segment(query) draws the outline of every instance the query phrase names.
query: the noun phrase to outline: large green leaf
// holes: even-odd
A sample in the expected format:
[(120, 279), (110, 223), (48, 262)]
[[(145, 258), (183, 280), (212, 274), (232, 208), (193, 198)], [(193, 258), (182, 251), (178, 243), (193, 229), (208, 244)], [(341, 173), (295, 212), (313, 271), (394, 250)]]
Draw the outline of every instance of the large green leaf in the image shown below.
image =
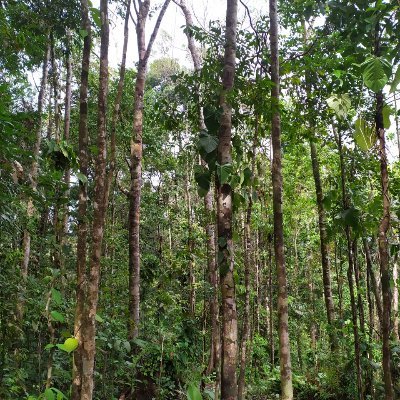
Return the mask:
[(375, 128), (368, 125), (368, 124), (363, 118), (358, 118), (355, 124), (355, 128), (354, 139), (356, 143), (360, 148), (361, 150), (366, 151), (370, 150), (372, 148), (376, 141)]
[(398, 67), (395, 74), (394, 78), (391, 84), (390, 93), (392, 93), (396, 91), (397, 87), (400, 83), (400, 66), (398, 66)]
[(202, 400), (202, 396), (200, 391), (198, 387), (199, 386), (194, 383), (190, 383), (187, 390), (187, 396), (188, 400)]
[(390, 121), (390, 116), (392, 113), (392, 108), (387, 105), (386, 104), (383, 108), (382, 112), (383, 114), (383, 124), (385, 129), (389, 129), (391, 124)]
[(328, 106), (336, 113), (338, 117), (343, 118), (345, 118), (350, 110), (351, 106), (351, 100), (349, 95), (347, 94), (342, 94), (336, 95), (334, 94), (328, 98), (327, 101)]
[(65, 322), (65, 319), (63, 315), (57, 311), (51, 311), (51, 313), (50, 313), (52, 318), (56, 321), (63, 323)]
[(221, 185), (223, 185), (228, 182), (232, 172), (232, 165), (229, 163), (226, 164), (217, 166), (217, 172), (219, 180)]
[(218, 138), (215, 136), (209, 134), (205, 131), (201, 131), (200, 135), (199, 136), (199, 145), (206, 153), (210, 153), (214, 151), (218, 146)]
[(57, 289), (53, 288), (51, 290), (52, 295), (52, 299), (57, 305), (61, 305), (62, 303), (62, 297), (61, 293)]
[(376, 93), (383, 89), (383, 88), (388, 81), (388, 72), (390, 72), (391, 68), (390, 64), (384, 59), (380, 57), (373, 56), (368, 58), (362, 65), (364, 66), (363, 77), (364, 84), (370, 89)]

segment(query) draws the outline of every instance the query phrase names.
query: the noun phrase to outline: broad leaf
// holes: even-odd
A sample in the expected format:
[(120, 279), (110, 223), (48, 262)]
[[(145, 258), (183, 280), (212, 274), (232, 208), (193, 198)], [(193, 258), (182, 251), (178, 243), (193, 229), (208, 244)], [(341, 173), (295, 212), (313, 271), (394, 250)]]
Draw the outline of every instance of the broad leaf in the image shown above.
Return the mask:
[(45, 390), (44, 394), (44, 398), (47, 400), (56, 400), (55, 395), (55, 394), (52, 389), (49, 388)]
[(51, 290), (52, 295), (52, 299), (57, 305), (61, 305), (62, 303), (62, 298), (61, 294), (57, 289), (53, 288)]
[(188, 400), (202, 400), (201, 392), (200, 391), (197, 384), (192, 383), (190, 384), (189, 385), (187, 391), (187, 396)]
[(218, 146), (218, 138), (215, 136), (209, 134), (205, 131), (200, 132), (199, 141), (199, 145), (206, 153), (210, 153), (214, 151)]
[(385, 60), (383, 58), (374, 56), (367, 59), (363, 64), (364, 68), (363, 75), (363, 80), (365, 85), (370, 89), (376, 93), (383, 89), (383, 88), (388, 81), (387, 71), (389, 71), (391, 67), (389, 63)]
[(390, 116), (392, 113), (392, 109), (387, 105), (386, 104), (383, 108), (382, 112), (383, 114), (383, 124), (385, 129), (389, 129), (391, 124), (390, 121)]
[(327, 103), (330, 108), (336, 113), (338, 117), (342, 118), (346, 117), (351, 108), (351, 100), (349, 95), (347, 94), (340, 94), (338, 95), (333, 95), (327, 99)]
[(218, 165), (217, 170), (218, 177), (221, 185), (223, 185), (228, 182), (232, 171), (232, 165), (229, 163), (222, 165)]
[(400, 83), (400, 66), (398, 66), (398, 67), (395, 74), (394, 78), (391, 84), (390, 93), (392, 93), (396, 91), (397, 87)]
[(88, 182), (87, 176), (86, 176), (83, 174), (79, 172), (78, 173), (77, 171), (76, 176), (80, 182), (81, 181), (84, 184)]
[(56, 321), (63, 323), (65, 322), (65, 319), (63, 315), (57, 311), (51, 311), (51, 313), (50, 313), (52, 318)]
[(363, 118), (358, 118), (355, 124), (355, 128), (354, 139), (356, 143), (362, 151), (367, 151), (372, 148), (376, 141), (375, 128), (368, 125), (368, 124)]
[(77, 339), (75, 337), (71, 337), (71, 338), (66, 339), (64, 343), (64, 349), (69, 353), (73, 351), (77, 348), (79, 343)]

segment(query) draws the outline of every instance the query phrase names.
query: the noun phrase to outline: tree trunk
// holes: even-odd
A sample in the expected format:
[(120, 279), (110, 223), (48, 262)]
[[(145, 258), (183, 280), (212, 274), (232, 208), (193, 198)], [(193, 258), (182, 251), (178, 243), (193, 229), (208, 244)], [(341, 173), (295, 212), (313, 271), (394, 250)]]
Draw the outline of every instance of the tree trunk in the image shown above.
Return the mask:
[[(220, 273), (220, 279), (222, 308), (222, 352), (221, 359), (222, 363), (221, 376), (221, 400), (237, 400), (237, 381), (236, 377), (237, 355), (237, 317), (235, 287), (233, 272), (234, 268), (232, 228), (233, 195), (231, 185), (227, 182), (222, 182), (217, 176), (217, 215), (218, 237), (218, 265)], [(220, 102), (222, 113), (220, 120), (218, 151), (217, 160), (221, 167), (232, 164), (232, 151), (231, 147), (232, 129), (232, 108), (227, 99), (227, 94), (231, 92), (234, 82), (236, 51), (237, 11), (237, 0), (227, 0), (224, 62), (222, 78), (223, 89), (221, 93)]]
[(133, 118), (133, 133), (131, 143), (130, 168), (131, 182), (129, 200), (130, 198), (129, 211), (129, 311), (128, 334), (129, 341), (137, 338), (139, 334), (140, 312), (140, 219), (140, 211), (142, 172), (142, 155), (143, 147), (142, 143), (143, 125), (144, 91), (147, 72), (147, 65), (151, 50), (156, 37), (163, 17), (171, 0), (165, 0), (160, 12), (148, 44), (146, 49), (145, 34), (145, 27), (150, 7), (150, 0), (144, 0), (139, 3), (139, 9), (137, 14), (136, 29), (139, 60), (135, 86)]
[(335, 350), (337, 346), (333, 323), (334, 321), (334, 306), (331, 285), (330, 266), (329, 255), (328, 238), (326, 228), (326, 221), (325, 212), (323, 204), (323, 195), (319, 164), (315, 143), (311, 139), (310, 143), (312, 167), (315, 185), (318, 215), (320, 238), (320, 244), (321, 258), (324, 293), (325, 304), (328, 324), (330, 328), (329, 334), (330, 340), (331, 350)]
[(246, 370), (247, 354), (249, 346), (250, 330), (251, 330), (250, 321), (250, 292), (251, 288), (250, 285), (251, 251), (252, 253), (251, 244), (251, 231), (250, 227), (252, 206), (251, 196), (250, 198), (246, 214), (244, 229), (244, 264), (245, 272), (244, 270), (245, 290), (245, 301), (243, 313), (243, 326), (240, 357), (240, 370), (238, 382), (238, 400), (244, 399), (245, 387), (245, 374)]
[[(219, 312), (218, 289), (218, 278), (215, 254), (215, 226), (213, 222), (209, 217), (212, 213), (214, 209), (213, 204), (213, 194), (211, 188), (204, 197), (204, 206), (207, 217), (206, 227), (207, 249), (207, 261), (209, 282), (213, 292), (212, 298), (210, 303), (211, 325), (211, 335), (210, 354), (208, 366), (206, 370), (207, 376), (215, 369), (217, 376), (216, 382), (215, 399), (219, 391), (219, 383), (220, 345)], [(186, 27), (189, 28), (186, 32), (188, 42), (188, 46), (192, 59), (195, 71), (201, 71), (201, 58), (198, 49), (196, 48), (194, 39), (190, 31), (190, 27), (194, 26), (192, 16), (184, 0), (180, 0), (179, 5), (184, 15), (185, 19)], [(199, 129), (205, 129), (205, 127), (202, 108), (199, 108)], [(202, 159), (201, 164), (205, 169), (206, 163)]]
[(88, 4), (88, 0), (81, 0), (81, 6), (82, 20), (81, 29), (86, 32), (83, 45), (81, 73), (79, 119), (79, 166), (80, 174), (85, 178), (79, 180), (78, 222), (77, 243), (76, 287), (76, 305), (74, 327), (74, 336), (80, 344), (74, 353), (73, 362), (72, 400), (81, 400), (81, 395), (82, 375), (83, 371), (82, 358), (83, 347), (82, 334), (83, 315), (84, 311), (86, 282), (87, 238), (88, 227), (86, 213), (88, 192), (87, 187), (88, 165), (88, 84), (91, 46), (92, 42), (91, 37), (91, 25), (89, 17)]
[(243, 327), (241, 346), (240, 369), (238, 384), (238, 400), (241, 400), (245, 398), (245, 379), (246, 367), (249, 350), (249, 344), (251, 329), (250, 317), (251, 311), (250, 301), (251, 283), (251, 267), (252, 261), (256, 261), (253, 252), (251, 238), (252, 234), (251, 229), (251, 219), (253, 203), (252, 197), (255, 168), (255, 164), (258, 135), (258, 117), (256, 114), (255, 119), (255, 129), (252, 147), (251, 174), (251, 182), (248, 196), (249, 198), (244, 227), (244, 256), (245, 278), (245, 299)]
[(373, 269), (373, 265), (369, 247), (367, 240), (363, 237), (363, 245), (366, 259), (366, 263), (367, 269), (368, 270), (371, 282), (372, 290), (374, 295), (377, 311), (379, 321), (382, 326), (382, 313), (383, 315), (381, 297), (378, 284), (376, 280), (376, 277)]
[[(358, 399), (363, 400), (363, 391), (362, 376), (360, 352), (360, 346), (357, 317), (357, 308), (355, 299), (353, 275), (354, 273), (354, 255), (352, 250), (350, 226), (346, 224), (345, 231), (347, 244), (348, 260), (348, 266), (347, 275), (349, 287), (351, 306), (353, 329), (355, 357)], [(348, 198), (346, 188), (346, 178), (341, 134), (340, 131), (337, 135), (337, 139), (340, 161), (341, 180), (342, 196), (343, 210), (347, 210), (349, 206)], [(333, 125), (333, 129), (336, 137), (336, 129)]]
[[(36, 191), (37, 186), (38, 164), (42, 135), (43, 119), (42, 115), (44, 106), (48, 72), (48, 65), (50, 57), (50, 46), (47, 47), (42, 68), (42, 73), (41, 84), (38, 96), (38, 119), (36, 131), (36, 139), (33, 151), (32, 163), (30, 168), (28, 177), (32, 191)], [(23, 258), (21, 264), (21, 274), (23, 285), (20, 293), (20, 297), (17, 306), (17, 318), (22, 323), (24, 311), (26, 284), (28, 273), (31, 249), (31, 233), (27, 227), (23, 231), (22, 250)], [(34, 207), (32, 198), (29, 198), (27, 202), (27, 222), (33, 217)]]
[(117, 92), (114, 104), (111, 125), (109, 166), (107, 176), (105, 194), (105, 204), (107, 210), (109, 201), (111, 187), (116, 168), (116, 131), (120, 116), (120, 106), (122, 98), (126, 68), (126, 62), (129, 32), (129, 24), (131, 0), (127, 0), (126, 11), (124, 23), (124, 37), (121, 63), (119, 73), (119, 78), (117, 86)]
[(284, 251), (283, 224), (282, 201), (282, 192), (283, 188), (281, 150), (281, 129), (279, 105), (279, 99), (280, 95), (279, 90), (280, 81), (279, 72), (278, 23), (277, 0), (269, 0), (270, 22), (271, 69), (272, 90), (271, 88), (272, 120), (271, 135), (273, 155), (272, 172), (273, 200), (274, 228), (274, 239), (275, 261), (277, 270), (278, 282), (278, 308), (279, 330), (280, 371), (281, 377), (281, 400), (293, 400), (293, 392), (290, 349), (288, 325), (288, 305), (287, 282)]
[(391, 354), (390, 345), (391, 323), (391, 296), (389, 259), (387, 234), (390, 224), (390, 209), (389, 186), (389, 179), (387, 162), (385, 132), (383, 122), (383, 94), (381, 92), (376, 95), (376, 114), (375, 116), (376, 130), (379, 140), (379, 151), (383, 205), (383, 213), (379, 228), (379, 234), (378, 239), (380, 262), (380, 269), (382, 289), (382, 360), (383, 376), (385, 391), (385, 400), (393, 400), (394, 398), (391, 370)]
[(106, 210), (105, 203), (106, 169), (106, 139), (107, 135), (106, 128), (108, 81), (108, 58), (109, 36), (108, 0), (100, 0), (101, 28), (100, 63), (99, 79), (98, 112), (97, 128), (98, 132), (97, 144), (98, 152), (95, 164), (95, 183), (94, 192), (92, 242), (87, 291), (86, 295), (82, 331), (82, 340), (83, 344), (82, 359), (83, 370), (82, 371), (82, 379), (81, 400), (91, 400), (93, 396), (94, 382), (93, 378), (95, 355), (96, 317), (99, 289), (101, 253)]

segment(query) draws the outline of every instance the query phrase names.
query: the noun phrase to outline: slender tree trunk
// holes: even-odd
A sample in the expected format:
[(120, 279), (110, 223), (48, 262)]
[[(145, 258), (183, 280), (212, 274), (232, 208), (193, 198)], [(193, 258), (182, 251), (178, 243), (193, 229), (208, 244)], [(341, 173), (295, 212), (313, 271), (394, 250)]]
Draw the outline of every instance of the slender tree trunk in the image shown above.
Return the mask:
[(159, 14), (153, 31), (146, 49), (145, 32), (145, 28), (150, 6), (150, 0), (139, 1), (139, 8), (137, 14), (136, 29), (139, 60), (135, 86), (133, 118), (133, 133), (131, 141), (130, 169), (131, 181), (130, 189), (129, 220), (129, 311), (128, 334), (129, 340), (137, 338), (139, 334), (140, 310), (140, 211), (142, 172), (142, 158), (143, 146), (142, 142), (143, 126), (144, 91), (147, 73), (147, 65), (151, 50), (156, 37), (163, 17), (171, 0), (165, 0)]
[[(204, 197), (204, 206), (207, 217), (206, 229), (207, 247), (207, 259), (209, 282), (212, 288), (213, 292), (212, 298), (210, 303), (211, 325), (211, 335), (210, 354), (208, 366), (206, 370), (208, 376), (214, 369), (217, 373), (215, 396), (216, 400), (219, 393), (219, 379), (220, 372), (219, 368), (220, 362), (220, 340), (219, 317), (218, 284), (218, 278), (215, 254), (215, 226), (213, 222), (210, 218), (214, 209), (213, 204), (213, 196), (211, 188)], [(179, 6), (184, 14), (187, 29), (186, 34), (188, 42), (188, 46), (192, 59), (195, 71), (201, 71), (201, 58), (193, 37), (189, 28), (194, 26), (191, 13), (184, 0), (180, 0), (179, 2), (175, 1)], [(199, 108), (199, 129), (205, 129), (205, 127), (202, 108)], [(206, 163), (202, 159), (201, 164), (205, 169)]]
[(120, 108), (123, 92), (124, 82), (125, 80), (127, 51), (129, 34), (129, 24), (131, 0), (127, 0), (126, 11), (124, 23), (124, 37), (121, 63), (119, 73), (119, 78), (117, 86), (117, 92), (113, 108), (113, 111), (111, 123), (110, 146), (109, 166), (107, 176), (105, 194), (105, 204), (107, 209), (108, 207), (110, 192), (116, 168), (116, 133), (117, 127), (120, 117)]
[(96, 318), (99, 291), (100, 267), (102, 244), (106, 211), (105, 202), (106, 172), (106, 139), (107, 135), (106, 128), (107, 101), (108, 89), (108, 58), (109, 36), (108, 0), (100, 0), (101, 28), (100, 63), (99, 79), (98, 112), (97, 128), (98, 132), (97, 144), (98, 152), (95, 164), (94, 211), (93, 217), (92, 242), (88, 282), (85, 304), (82, 332), (82, 340), (83, 344), (82, 361), (83, 368), (82, 373), (82, 379), (81, 400), (91, 400), (93, 396), (94, 382), (93, 374), (94, 370), (95, 352)]
[(382, 325), (382, 313), (383, 315), (381, 297), (378, 284), (376, 280), (376, 277), (373, 268), (372, 258), (370, 252), (369, 246), (367, 241), (364, 237), (363, 240), (363, 245), (366, 259), (366, 263), (367, 269), (369, 273), (372, 289), (374, 295), (376, 307), (377, 309), (378, 318), (381, 325)]
[(394, 336), (398, 342), (400, 340), (399, 333), (399, 300), (398, 279), (399, 278), (398, 271), (398, 254), (397, 254), (394, 261), (393, 268), (393, 279), (394, 283), (393, 292), (393, 312), (394, 316), (393, 325), (393, 332)]
[(284, 251), (282, 200), (283, 181), (282, 176), (281, 133), (281, 129), (279, 105), (279, 99), (280, 95), (279, 90), (280, 81), (279, 72), (278, 21), (277, 0), (269, 0), (270, 24), (271, 67), (271, 75), (272, 87), (271, 92), (272, 114), (272, 126), (271, 135), (273, 155), (272, 172), (273, 200), (274, 228), (274, 239), (275, 261), (277, 270), (278, 282), (278, 310), (279, 332), (280, 371), (281, 377), (281, 400), (293, 400), (293, 392), (290, 349), (288, 323), (288, 305), (287, 282)]
[(255, 261), (253, 254), (253, 248), (251, 240), (252, 235), (251, 228), (251, 220), (253, 203), (252, 196), (255, 168), (255, 164), (258, 135), (258, 117), (256, 114), (255, 119), (255, 129), (252, 147), (253, 157), (251, 161), (251, 180), (250, 189), (248, 194), (249, 198), (244, 227), (244, 256), (245, 278), (245, 301), (242, 338), (241, 345), (240, 368), (238, 383), (238, 400), (241, 400), (245, 398), (245, 378), (246, 368), (249, 350), (249, 344), (251, 329), (250, 315), (251, 313), (250, 299), (251, 285), (251, 268), (252, 260)]
[(250, 321), (250, 293), (251, 287), (250, 282), (251, 254), (252, 250), (251, 241), (251, 229), (250, 229), (252, 205), (252, 201), (250, 197), (245, 219), (244, 230), (244, 265), (245, 269), (244, 273), (245, 287), (245, 301), (243, 313), (243, 326), (240, 357), (240, 370), (238, 382), (238, 400), (244, 399), (245, 387), (245, 376), (247, 360), (247, 353), (249, 349), (249, 343), (251, 326)]
[[(71, 97), (72, 91), (71, 87), (72, 75), (72, 67), (71, 44), (71, 32), (67, 29), (66, 36), (67, 57), (66, 62), (66, 83), (65, 94), (64, 127), (64, 141), (68, 143), (70, 138), (70, 127), (71, 105)], [(68, 231), (69, 205), (66, 204), (63, 211), (62, 228), (62, 232), (61, 245), (63, 249)], [(69, 198), (70, 190), (69, 191), (70, 181), (70, 168), (67, 168), (64, 175), (64, 181), (66, 188), (64, 195), (65, 198)], [(65, 257), (62, 252), (63, 261)]]
[[(38, 120), (36, 130), (36, 138), (33, 152), (32, 163), (28, 175), (29, 180), (32, 191), (36, 191), (37, 187), (38, 163), (42, 137), (43, 119), (42, 115), (44, 106), (48, 74), (48, 65), (50, 57), (50, 46), (48, 46), (46, 50), (42, 67), (42, 74), (37, 106)], [(28, 273), (31, 250), (31, 234), (27, 226), (23, 231), (22, 250), (23, 256), (21, 266), (21, 274), (23, 285), (20, 293), (20, 297), (17, 306), (17, 315), (18, 321), (22, 322), (24, 311), (26, 284)], [(29, 198), (27, 202), (27, 208), (26, 212), (28, 221), (33, 217), (34, 211), (34, 207), (32, 198)]]
[[(363, 400), (363, 394), (362, 373), (361, 366), (360, 347), (358, 326), (357, 313), (357, 308), (355, 299), (353, 275), (354, 273), (354, 255), (352, 250), (350, 226), (346, 224), (345, 231), (347, 244), (348, 260), (348, 266), (347, 275), (349, 287), (351, 305), (353, 329), (355, 356), (358, 399)], [(341, 180), (342, 196), (343, 210), (347, 210), (349, 206), (348, 198), (346, 188), (346, 178), (341, 134), (340, 131), (337, 135), (337, 140), (340, 160)], [(336, 136), (336, 128), (333, 126), (334, 132)]]
[[(236, 377), (237, 355), (237, 318), (235, 284), (233, 275), (234, 269), (232, 230), (233, 195), (231, 185), (227, 182), (222, 182), (217, 177), (217, 214), (218, 236), (218, 263), (220, 274), (220, 279), (222, 308), (222, 337), (221, 400), (237, 400), (237, 381)], [(217, 160), (220, 166), (231, 165), (232, 161), (231, 139), (232, 135), (232, 108), (227, 99), (227, 94), (232, 91), (234, 82), (236, 51), (237, 13), (237, 0), (227, 0), (224, 62), (222, 78), (223, 88), (220, 99), (220, 103), (222, 110), (220, 121), (219, 139)]]
[(272, 274), (273, 276), (272, 247), (272, 235), (268, 235), (268, 265), (269, 269), (268, 280), (268, 285), (269, 319), (269, 331), (270, 357), (271, 371), (275, 365), (275, 354), (274, 331), (274, 321), (273, 317), (274, 313), (273, 308), (274, 301), (273, 300), (273, 296), (274, 292), (273, 287), (273, 281)]
[(390, 209), (389, 186), (389, 179), (387, 162), (386, 147), (385, 132), (383, 124), (383, 94), (381, 92), (376, 95), (376, 114), (375, 118), (376, 126), (376, 130), (379, 140), (379, 152), (381, 175), (381, 181), (383, 204), (383, 215), (380, 223), (378, 241), (379, 249), (380, 269), (383, 301), (382, 304), (382, 360), (383, 376), (385, 391), (385, 400), (393, 400), (394, 396), (391, 369), (391, 354), (390, 345), (391, 323), (391, 296), (389, 259), (387, 234), (390, 224)]
[(82, 331), (85, 298), (86, 280), (87, 240), (88, 226), (86, 213), (88, 192), (87, 187), (88, 165), (88, 84), (91, 46), (92, 42), (91, 37), (91, 25), (89, 17), (88, 0), (81, 0), (81, 10), (82, 18), (81, 29), (86, 32), (83, 45), (81, 73), (80, 91), (79, 104), (79, 166), (80, 174), (86, 179), (79, 179), (78, 221), (77, 246), (76, 285), (76, 305), (74, 327), (74, 337), (78, 340), (79, 344), (73, 356), (73, 363), (72, 400), (80, 400), (81, 396), (82, 376), (83, 372), (82, 355), (83, 350)]
[(330, 327), (329, 335), (330, 339), (331, 349), (334, 350), (337, 346), (333, 323), (334, 321), (334, 306), (331, 286), (331, 283), (328, 238), (326, 228), (326, 221), (325, 212), (323, 204), (323, 195), (319, 164), (315, 142), (310, 140), (311, 157), (313, 173), (315, 185), (317, 203), (320, 238), (320, 246), (324, 293), (325, 305), (328, 323)]

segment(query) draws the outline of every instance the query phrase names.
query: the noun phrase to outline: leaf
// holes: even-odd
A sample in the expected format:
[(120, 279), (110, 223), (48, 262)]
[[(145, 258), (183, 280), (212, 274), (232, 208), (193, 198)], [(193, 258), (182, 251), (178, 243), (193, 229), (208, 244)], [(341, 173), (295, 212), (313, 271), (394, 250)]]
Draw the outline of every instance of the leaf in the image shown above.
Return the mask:
[(104, 321), (104, 320), (100, 315), (96, 314), (95, 316), (95, 320), (100, 323), (103, 323)]
[(78, 346), (79, 344), (78, 340), (74, 337), (73, 337), (66, 339), (64, 343), (64, 349), (69, 353), (73, 352)]
[(84, 37), (88, 36), (88, 34), (87, 30), (83, 29), (81, 29), (80, 28), (79, 33), (82, 38), (86, 38)]
[(369, 126), (365, 120), (361, 118), (358, 118), (355, 124), (355, 128), (354, 139), (356, 143), (362, 151), (367, 151), (372, 148), (376, 141), (375, 131), (374, 127)]
[(125, 341), (124, 340), (123, 345), (125, 349), (128, 354), (131, 352), (131, 346), (129, 342), (130, 341)]
[(354, 207), (350, 207), (341, 213), (341, 217), (345, 223), (345, 224), (350, 226), (356, 230), (359, 226), (359, 221), (360, 211)]
[(51, 344), (47, 344), (44, 348), (46, 350), (47, 350), (51, 349), (55, 347), (55, 345), (50, 343)]
[(52, 389), (49, 388), (45, 390), (44, 394), (44, 398), (47, 400), (56, 400), (55, 395)]
[(206, 191), (206, 194), (210, 188), (211, 174), (210, 170), (204, 168), (200, 166), (197, 166), (194, 174), (195, 180), (199, 187), (205, 191)]
[(200, 391), (197, 384), (193, 383), (190, 383), (187, 390), (187, 396), (188, 400), (202, 400), (201, 392)]
[(384, 105), (382, 112), (383, 114), (383, 124), (385, 129), (389, 129), (391, 124), (390, 121), (390, 115), (392, 114), (392, 110), (388, 105)]
[(65, 322), (65, 319), (63, 315), (57, 311), (51, 311), (50, 315), (51, 315), (52, 318), (56, 321), (63, 323)]
[(214, 151), (218, 146), (218, 139), (216, 136), (210, 135), (205, 131), (200, 132), (199, 141), (199, 145), (206, 153), (210, 153)]
[(62, 303), (62, 297), (60, 291), (54, 288), (51, 289), (52, 297), (53, 300), (57, 305), (61, 305)]
[(232, 165), (229, 163), (222, 165), (218, 165), (217, 172), (219, 180), (221, 185), (223, 185), (228, 182), (229, 179), (232, 171)]
[(388, 76), (385, 71), (392, 67), (387, 61), (380, 57), (373, 56), (367, 59), (362, 65), (364, 66), (363, 77), (364, 84), (370, 89), (376, 93), (383, 89), (383, 88), (388, 81)]
[(100, 10), (94, 7), (90, 7), (91, 15), (93, 19), (93, 20), (98, 27), (101, 28), (101, 21)]
[(342, 118), (346, 117), (351, 108), (351, 100), (349, 95), (347, 94), (343, 94), (335, 95), (335, 94), (331, 96), (326, 100), (329, 107), (336, 113), (338, 117)]
[(400, 65), (399, 65), (396, 71), (395, 75), (391, 84), (390, 91), (390, 93), (392, 93), (396, 91), (398, 84), (399, 86), (400, 80)]
[(80, 182), (83, 182), (81, 183), (85, 184), (89, 181), (88, 180), (87, 176), (79, 172), (78, 173), (77, 171), (76, 176)]
[(135, 344), (139, 347), (143, 348), (147, 346), (148, 342), (145, 341), (141, 339), (134, 339), (133, 342)]
[(227, 245), (227, 241), (226, 237), (222, 236), (218, 238), (218, 241), (219, 247), (223, 248)]

